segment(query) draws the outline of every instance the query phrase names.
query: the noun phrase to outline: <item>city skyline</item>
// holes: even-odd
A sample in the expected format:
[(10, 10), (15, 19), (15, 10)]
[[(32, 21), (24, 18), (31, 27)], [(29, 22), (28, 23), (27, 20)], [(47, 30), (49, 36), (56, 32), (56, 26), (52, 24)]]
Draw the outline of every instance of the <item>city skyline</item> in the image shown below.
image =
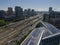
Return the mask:
[(7, 10), (8, 7), (10, 7), (14, 8), (16, 6), (20, 6), (25, 9), (29, 8), (34, 9), (37, 11), (48, 11), (49, 7), (53, 7), (54, 10), (59, 11), (60, 11), (60, 5), (59, 7), (60, 3), (60, 0), (0, 0), (0, 7), (1, 5), (0, 10)]

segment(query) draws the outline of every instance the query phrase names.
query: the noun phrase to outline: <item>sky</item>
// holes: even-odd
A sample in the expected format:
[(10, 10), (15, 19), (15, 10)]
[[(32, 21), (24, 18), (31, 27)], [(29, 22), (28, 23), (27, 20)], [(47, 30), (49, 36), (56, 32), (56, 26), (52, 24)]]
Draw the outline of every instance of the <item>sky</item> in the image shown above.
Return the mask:
[(48, 11), (49, 7), (53, 7), (53, 10), (58, 11), (60, 11), (60, 0), (0, 0), (0, 10), (7, 10), (9, 6), (10, 7), (15, 8), (15, 6), (20, 6), (25, 9), (29, 8), (34, 9), (37, 11)]

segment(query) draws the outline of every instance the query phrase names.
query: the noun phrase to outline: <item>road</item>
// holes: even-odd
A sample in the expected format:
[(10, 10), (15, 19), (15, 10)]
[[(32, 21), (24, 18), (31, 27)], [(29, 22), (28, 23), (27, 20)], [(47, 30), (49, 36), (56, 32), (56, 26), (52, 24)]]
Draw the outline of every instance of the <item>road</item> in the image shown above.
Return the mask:
[[(5, 26), (3, 27), (4, 29), (0, 31), (2, 33), (0, 33), (0, 45), (4, 45), (14, 39), (17, 35), (20, 35), (21, 36), (22, 35), (22, 32), (25, 32), (24, 34), (25, 34), (30, 31), (29, 30), (28, 31), (25, 31), (31, 27), (31, 25), (34, 25), (35, 22), (37, 22), (41, 18), (40, 15), (37, 15), (37, 16), (31, 17), (29, 19), (26, 19), (22, 21), (16, 22), (16, 23), (9, 24), (9, 25), (5, 27)], [(33, 26), (33, 27), (35, 27)], [(21, 35), (20, 34), (21, 34)]]
[(40, 21), (44, 26), (44, 27), (48, 29), (49, 32), (51, 32), (51, 34), (60, 33), (60, 30), (56, 28), (56, 27), (51, 24), (41, 21)]
[(38, 29), (34, 29), (29, 35), (20, 45), (39, 45), (42, 38), (43, 32), (44, 34), (44, 28), (36, 28)]

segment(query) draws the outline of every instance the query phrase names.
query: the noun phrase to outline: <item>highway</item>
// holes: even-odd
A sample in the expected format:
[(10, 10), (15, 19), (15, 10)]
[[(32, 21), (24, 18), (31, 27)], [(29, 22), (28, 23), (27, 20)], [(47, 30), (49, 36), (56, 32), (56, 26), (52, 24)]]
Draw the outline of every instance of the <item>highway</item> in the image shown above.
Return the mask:
[[(28, 31), (29, 32), (29, 30), (27, 31), (25, 30), (29, 29), (30, 29), (30, 27), (34, 27), (35, 26), (34, 24), (35, 22), (39, 22), (37, 21), (42, 17), (40, 15), (36, 15), (38, 16), (31, 17), (28, 19), (27, 19), (14, 23), (8, 25), (3, 27), (3, 30), (0, 31), (1, 32), (0, 35), (0, 45), (4, 45), (10, 42), (18, 35), (20, 35), (21, 37), (22, 33), (23, 32), (24, 32), (23, 35), (24, 37), (24, 33), (25, 35)], [(33, 25), (34, 25), (34, 26), (30, 26)], [(32, 29), (33, 28), (31, 28), (31, 29)]]
[(36, 28), (38, 29), (34, 29), (29, 35), (20, 45), (39, 45), (42, 38), (43, 32), (44, 34), (44, 28)]
[(44, 31), (42, 38), (42, 42), (41, 40), (42, 44), (40, 45), (59, 45), (60, 41), (60, 30), (51, 24), (46, 22), (40, 21), (44, 26), (46, 28), (45, 33)]
[(53, 34), (58, 33), (60, 33), (60, 30), (56, 28), (56, 27), (51, 24), (44, 22), (40, 20), (40, 21), (44, 26), (46, 28)]

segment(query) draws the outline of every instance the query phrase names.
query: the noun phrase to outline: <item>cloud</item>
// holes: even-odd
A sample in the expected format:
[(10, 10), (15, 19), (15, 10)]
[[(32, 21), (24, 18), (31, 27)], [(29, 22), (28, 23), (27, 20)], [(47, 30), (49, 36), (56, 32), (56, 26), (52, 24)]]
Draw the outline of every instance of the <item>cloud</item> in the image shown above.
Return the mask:
[(32, 8), (35, 9), (37, 11), (48, 11), (48, 8)]

